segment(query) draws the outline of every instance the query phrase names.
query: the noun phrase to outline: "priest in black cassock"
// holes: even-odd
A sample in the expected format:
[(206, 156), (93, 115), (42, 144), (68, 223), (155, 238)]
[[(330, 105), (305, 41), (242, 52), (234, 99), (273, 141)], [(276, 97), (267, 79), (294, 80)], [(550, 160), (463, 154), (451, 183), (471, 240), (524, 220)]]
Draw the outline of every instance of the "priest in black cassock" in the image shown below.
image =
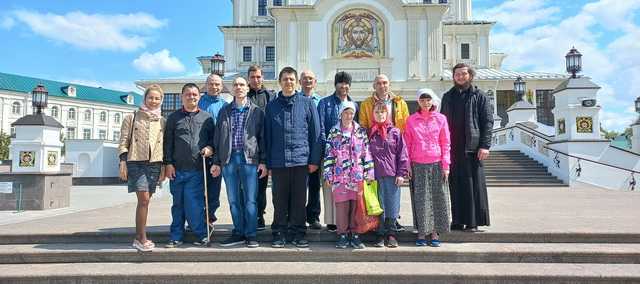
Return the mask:
[(475, 72), (472, 67), (461, 62), (452, 68), (454, 87), (444, 94), (441, 104), (441, 113), (447, 117), (451, 135), (451, 165), (449, 179), (452, 213), (452, 230), (464, 230), (470, 232), (478, 232), (478, 226), (490, 226), (486, 180), (482, 161), (488, 158), (492, 139), (493, 119), (493, 107), (485, 93), (472, 84)]

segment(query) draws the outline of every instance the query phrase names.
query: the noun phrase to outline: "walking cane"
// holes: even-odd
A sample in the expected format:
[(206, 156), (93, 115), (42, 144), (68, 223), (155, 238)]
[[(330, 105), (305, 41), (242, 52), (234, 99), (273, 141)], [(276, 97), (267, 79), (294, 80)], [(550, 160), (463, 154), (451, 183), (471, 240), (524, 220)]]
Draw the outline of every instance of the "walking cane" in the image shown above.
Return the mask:
[(205, 159), (206, 159), (204, 155), (202, 155), (203, 172), (204, 182), (204, 190), (205, 212), (206, 210), (205, 216), (206, 220), (207, 236), (207, 246), (209, 246), (211, 242), (210, 237), (211, 239), (212, 231), (213, 231), (210, 227), (209, 211), (207, 183), (207, 172)]

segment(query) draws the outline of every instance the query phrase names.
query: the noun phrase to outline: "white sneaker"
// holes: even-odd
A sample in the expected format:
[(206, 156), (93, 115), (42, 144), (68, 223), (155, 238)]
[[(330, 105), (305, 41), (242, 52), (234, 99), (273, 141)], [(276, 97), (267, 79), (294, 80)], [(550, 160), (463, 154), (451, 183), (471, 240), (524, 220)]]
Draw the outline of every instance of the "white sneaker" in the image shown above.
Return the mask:
[[(141, 252), (149, 252), (153, 250), (154, 246), (150, 245), (150, 242), (145, 243), (147, 244), (142, 244), (141, 242), (136, 239), (135, 238), (131, 246)], [(151, 244), (153, 244), (152, 241)]]

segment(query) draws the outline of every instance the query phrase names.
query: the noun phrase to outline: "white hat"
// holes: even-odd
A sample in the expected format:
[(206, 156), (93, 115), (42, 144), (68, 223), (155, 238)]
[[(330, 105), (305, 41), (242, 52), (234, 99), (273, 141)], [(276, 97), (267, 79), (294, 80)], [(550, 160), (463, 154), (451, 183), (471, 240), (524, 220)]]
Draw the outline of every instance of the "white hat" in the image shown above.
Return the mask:
[(339, 115), (341, 115), (343, 111), (347, 109), (351, 109), (355, 112), (356, 111), (356, 107), (354, 102), (352, 101), (345, 101), (340, 104)]
[(429, 95), (431, 98), (432, 104), (435, 106), (436, 110), (439, 110), (440, 102), (441, 101), (439, 97), (432, 89), (426, 88), (422, 88), (417, 91), (417, 100), (419, 100), (422, 95)]

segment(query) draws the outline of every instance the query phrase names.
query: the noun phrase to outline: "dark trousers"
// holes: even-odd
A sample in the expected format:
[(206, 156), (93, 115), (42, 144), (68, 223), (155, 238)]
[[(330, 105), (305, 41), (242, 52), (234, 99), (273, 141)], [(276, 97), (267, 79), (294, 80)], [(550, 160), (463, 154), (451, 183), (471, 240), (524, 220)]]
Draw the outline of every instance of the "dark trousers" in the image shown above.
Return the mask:
[(272, 169), (272, 180), (273, 184), (272, 191), (274, 211), (274, 218), (272, 228), (274, 236), (280, 235), (281, 236), (292, 235), (296, 238), (304, 237), (306, 230), (306, 214), (305, 203), (307, 195), (308, 166), (298, 166), (296, 167), (276, 168)]
[(256, 202), (257, 200), (257, 214), (258, 220), (262, 220), (262, 223), (264, 223), (264, 216), (267, 202), (266, 201), (266, 192), (268, 184), (268, 180), (269, 176), (265, 176), (264, 178), (259, 178), (258, 181), (258, 188), (257, 197)]
[[(216, 211), (220, 206), (220, 195), (222, 176), (214, 177), (207, 171), (207, 189), (209, 212), (209, 217), (213, 219), (217, 219), (215, 216)], [(210, 168), (210, 165), (207, 167)]]
[(319, 222), (319, 216), (321, 212), (320, 197), (320, 169), (319, 169), (313, 173), (309, 174), (308, 181), (308, 196), (306, 208), (306, 218), (308, 223)]

